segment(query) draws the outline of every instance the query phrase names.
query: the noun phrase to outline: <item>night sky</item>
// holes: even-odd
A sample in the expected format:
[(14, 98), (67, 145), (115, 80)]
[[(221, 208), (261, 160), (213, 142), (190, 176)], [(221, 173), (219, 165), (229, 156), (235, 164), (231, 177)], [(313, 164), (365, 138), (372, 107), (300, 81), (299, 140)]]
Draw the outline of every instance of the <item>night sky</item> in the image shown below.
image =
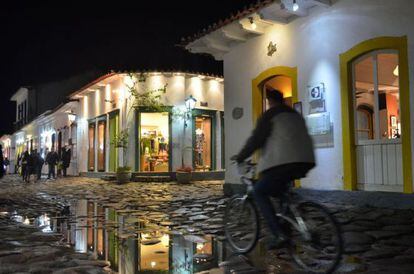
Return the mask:
[(108, 70), (157, 69), (177, 69), (222, 74), (222, 63), (214, 61), (212, 57), (191, 54), (176, 46), (184, 36), (192, 35), (207, 26), (254, 2), (245, 0), (145, 1), (126, 2), (120, 1), (101, 1), (87, 7), (85, 3), (92, 3), (86, 0), (76, 4), (65, 1), (56, 1), (51, 3), (36, 1), (37, 6), (26, 6), (0, 7), (0, 30), (1, 34), (0, 67), (1, 76), (0, 87), (2, 98), (0, 102), (0, 135), (12, 132), (12, 124), (15, 118), (15, 104), (9, 101), (10, 97), (21, 86), (31, 86), (67, 78), (93, 70), (98, 70), (105, 74)]

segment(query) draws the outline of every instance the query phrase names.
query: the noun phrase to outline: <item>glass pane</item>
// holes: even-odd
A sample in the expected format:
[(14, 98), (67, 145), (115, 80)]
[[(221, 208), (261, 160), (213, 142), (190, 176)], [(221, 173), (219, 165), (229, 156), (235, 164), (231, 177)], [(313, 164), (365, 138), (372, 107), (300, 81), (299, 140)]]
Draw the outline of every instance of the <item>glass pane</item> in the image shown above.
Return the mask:
[(157, 113), (140, 113), (140, 157), (139, 161), (140, 165), (140, 171), (147, 172), (169, 172), (169, 112), (159, 112)]
[(374, 86), (374, 61), (372, 56), (368, 56), (361, 60), (360, 60), (354, 64), (354, 94), (356, 109), (357, 109), (356, 116), (356, 128), (357, 140), (363, 140), (374, 139), (375, 119), (375, 109)]
[(211, 117), (199, 116), (195, 118), (195, 139), (194, 156), (195, 168), (198, 170), (211, 170), (212, 163), (211, 159), (212, 147), (212, 121)]
[(399, 80), (398, 55), (394, 53), (381, 53), (377, 55), (378, 73), (378, 81), (379, 101), (380, 127), (381, 139), (391, 139), (400, 138), (400, 113), (399, 104), (400, 106), (399, 97)]
[(98, 124), (98, 171), (105, 171), (105, 132), (106, 122), (104, 121), (99, 121)]
[(93, 171), (94, 170), (94, 166), (95, 158), (94, 159), (95, 154), (94, 152), (95, 148), (94, 144), (95, 138), (95, 124), (89, 124), (88, 141), (89, 146), (88, 147), (88, 169), (89, 171)]

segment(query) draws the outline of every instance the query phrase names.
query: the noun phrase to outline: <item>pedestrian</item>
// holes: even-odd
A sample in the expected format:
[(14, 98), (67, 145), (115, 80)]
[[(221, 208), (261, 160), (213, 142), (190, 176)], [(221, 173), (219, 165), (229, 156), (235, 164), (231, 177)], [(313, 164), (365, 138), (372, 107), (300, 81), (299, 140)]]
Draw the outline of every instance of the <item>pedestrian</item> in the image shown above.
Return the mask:
[(5, 173), (4, 164), (3, 154), (2, 145), (0, 145), (0, 178), (2, 178), (3, 177)]
[(37, 155), (37, 149), (35, 149), (31, 151), (29, 165), (29, 171), (30, 169), (29, 177), (29, 182), (30, 180), (30, 176), (32, 175), (34, 176), (34, 180), (36, 183), (37, 179), (37, 172), (39, 164), (38, 158)]
[(21, 165), (20, 163), (21, 169), (21, 173), (23, 181), (27, 182), (28, 176), (28, 164), (30, 156), (28, 151), (25, 151), (22, 156), (21, 159)]
[(20, 164), (21, 166), (21, 154), (20, 152), (17, 156), (17, 159), (15, 165), (15, 174), (17, 174), (21, 175)]
[(6, 157), (4, 160), (5, 174), (8, 174), (9, 172), (9, 168), (10, 162), (8, 158)]
[(71, 150), (68, 148), (64, 147), (62, 150), (62, 162), (63, 176), (66, 177), (67, 175), (67, 169), (70, 165), (71, 155)]
[(36, 170), (37, 176), (37, 180), (40, 180), (41, 178), (41, 176), (42, 168), (45, 162), (43, 158), (38, 151), (36, 156), (37, 158), (37, 166)]
[(46, 158), (46, 162), (48, 165), (48, 179), (51, 179), (51, 176), (53, 176), (53, 179), (56, 179), (55, 167), (58, 162), (59, 157), (53, 147), (50, 152), (47, 154)]

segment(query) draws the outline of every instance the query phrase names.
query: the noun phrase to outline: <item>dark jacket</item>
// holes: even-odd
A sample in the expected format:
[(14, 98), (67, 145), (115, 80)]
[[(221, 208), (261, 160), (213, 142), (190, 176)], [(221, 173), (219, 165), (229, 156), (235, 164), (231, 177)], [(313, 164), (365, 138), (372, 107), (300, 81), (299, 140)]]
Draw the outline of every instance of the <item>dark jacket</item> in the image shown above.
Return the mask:
[(46, 157), (46, 160), (45, 160), (47, 164), (52, 165), (56, 165), (59, 159), (57, 152), (53, 151), (52, 151), (48, 153)]
[(63, 150), (62, 153), (62, 157), (63, 167), (68, 168), (70, 164), (71, 156), (71, 150), (69, 149), (67, 150)]

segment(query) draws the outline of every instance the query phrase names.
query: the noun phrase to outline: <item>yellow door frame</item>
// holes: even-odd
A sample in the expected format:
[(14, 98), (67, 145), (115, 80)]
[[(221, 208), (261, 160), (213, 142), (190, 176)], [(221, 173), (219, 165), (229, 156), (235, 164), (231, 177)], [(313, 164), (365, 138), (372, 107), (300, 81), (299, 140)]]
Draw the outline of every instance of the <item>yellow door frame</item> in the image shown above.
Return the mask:
[[(260, 73), (257, 77), (252, 80), (252, 112), (253, 124), (255, 124), (257, 120), (263, 112), (263, 105), (262, 86), (263, 82), (273, 77), (278, 76), (286, 76), (291, 79), (292, 89), (292, 103), (298, 102), (298, 96), (297, 73), (297, 67), (277, 66), (268, 69)], [(300, 181), (296, 179), (295, 184), (296, 187), (300, 187)]]
[(365, 41), (357, 45), (340, 55), (340, 66), (342, 117), (343, 153), (344, 177), (344, 190), (357, 190), (357, 173), (355, 143), (354, 115), (352, 85), (352, 62), (359, 57), (370, 52), (378, 50), (389, 49), (398, 51), (399, 57), (399, 75), (400, 97), (400, 108), (402, 129), (401, 130), (402, 141), (403, 179), (404, 180), (403, 189), (404, 193), (413, 193), (412, 176), (411, 134), (410, 123), (410, 106), (409, 83), (409, 73), (407, 43), (407, 37), (379, 37)]

